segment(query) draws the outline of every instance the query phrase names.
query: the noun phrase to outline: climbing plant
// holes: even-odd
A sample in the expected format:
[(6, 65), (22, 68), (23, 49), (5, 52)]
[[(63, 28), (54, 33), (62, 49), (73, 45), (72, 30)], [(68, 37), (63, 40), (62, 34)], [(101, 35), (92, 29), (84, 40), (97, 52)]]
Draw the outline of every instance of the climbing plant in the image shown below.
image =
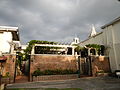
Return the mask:
[(83, 48), (79, 46), (81, 45), (75, 44), (72, 45), (75, 46), (76, 46), (75, 51), (75, 53), (76, 51), (78, 55), (82, 49)]
[(31, 52), (33, 45), (38, 44), (57, 44), (57, 42), (53, 42), (45, 41), (36, 40), (32, 40), (28, 42), (28, 46), (25, 51), (25, 54), (31, 54)]
[(94, 44), (90, 44), (86, 45), (87, 48), (91, 48), (96, 49), (97, 53), (100, 55), (104, 55), (104, 51), (105, 49), (104, 45)]
[(35, 54), (54, 54), (58, 52), (58, 49), (62, 49), (62, 47), (55, 47), (43, 46), (35, 46)]

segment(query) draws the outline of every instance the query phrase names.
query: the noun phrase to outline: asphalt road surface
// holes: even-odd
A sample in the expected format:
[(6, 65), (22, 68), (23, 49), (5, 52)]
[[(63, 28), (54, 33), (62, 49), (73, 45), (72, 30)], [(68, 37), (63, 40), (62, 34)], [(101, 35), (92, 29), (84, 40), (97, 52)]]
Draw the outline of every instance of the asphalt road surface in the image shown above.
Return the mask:
[(35, 82), (21, 83), (9, 84), (5, 87), (8, 89), (13, 88), (81, 88), (83, 90), (120, 90), (120, 79), (116, 78), (108, 77), (93, 77), (95, 78), (91, 77), (86, 77), (88, 78), (82, 78), (71, 80), (51, 81), (45, 81)]

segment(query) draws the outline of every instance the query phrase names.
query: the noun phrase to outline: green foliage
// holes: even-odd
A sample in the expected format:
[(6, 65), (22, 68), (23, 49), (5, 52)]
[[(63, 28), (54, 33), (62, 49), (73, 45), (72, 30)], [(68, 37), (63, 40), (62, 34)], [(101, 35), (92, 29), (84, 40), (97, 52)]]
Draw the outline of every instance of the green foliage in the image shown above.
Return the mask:
[(1, 76), (4, 78), (9, 78), (10, 77), (10, 73), (8, 72), (6, 72), (5, 76)]
[(19, 67), (21, 67), (21, 61), (23, 60), (22, 56), (23, 58), (23, 54), (21, 52), (17, 52), (16, 57), (17, 61), (16, 59), (16, 62)]
[(98, 54), (101, 55), (99, 54), (104, 55), (105, 46), (103, 45), (93, 44), (90, 44), (86, 45), (86, 47), (96, 49)]
[(44, 74), (38, 69), (35, 71), (34, 71), (32, 75), (35, 76), (39, 76)]
[(47, 53), (52, 54), (57, 53), (57, 49), (61, 49), (61, 47), (55, 47), (43, 46), (35, 46), (35, 54), (49, 54)]
[(83, 89), (77, 88), (47, 88), (44, 90), (81, 90)]
[(7, 71), (5, 76), (7, 77), (10, 77), (10, 73), (8, 72)]
[(67, 69), (65, 70), (63, 70), (62, 74), (75, 74), (76, 72), (70, 69), (69, 70)]
[(95, 73), (104, 73), (104, 70), (100, 70)]
[(78, 71), (74, 71), (70, 69), (60, 70), (62, 69), (58, 69), (54, 70), (44, 70), (46, 71), (35, 70), (32, 75), (34, 76), (47, 75), (59, 75), (72, 74), (76, 74), (77, 72)]
[(80, 54), (80, 51), (84, 48), (82, 47), (81, 47), (77, 44), (73, 44), (73, 46), (76, 46), (75, 51), (76, 52), (78, 53), (76, 54)]
[[(83, 89), (77, 88), (40, 88), (39, 90), (82, 90)], [(9, 90), (38, 90), (37, 88), (9, 88), (11, 89), (6, 89)]]
[(26, 54), (31, 54), (31, 51), (34, 44), (58, 44), (55, 42), (44, 41), (36, 40), (32, 40), (28, 42), (29, 44), (25, 51)]
[(79, 51), (83, 48), (81, 47), (77, 44), (72, 45), (77, 47), (75, 49), (76, 52), (81, 52)]
[(96, 48), (98, 51), (101, 47), (101, 45), (95, 44), (89, 44), (85, 46), (91, 48)]

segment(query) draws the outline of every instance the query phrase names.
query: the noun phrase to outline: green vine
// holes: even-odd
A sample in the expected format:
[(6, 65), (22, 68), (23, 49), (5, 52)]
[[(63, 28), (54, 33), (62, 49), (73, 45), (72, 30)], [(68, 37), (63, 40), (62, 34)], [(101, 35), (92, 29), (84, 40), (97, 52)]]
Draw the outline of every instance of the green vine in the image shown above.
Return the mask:
[(28, 46), (25, 51), (25, 54), (31, 54), (31, 52), (33, 45), (38, 44), (58, 44), (55, 42), (44, 41), (36, 40), (32, 40), (28, 42)]
[(104, 55), (104, 51), (105, 49), (104, 45), (93, 44), (89, 44), (85, 46), (88, 48), (91, 48), (96, 49), (97, 53), (100, 55)]

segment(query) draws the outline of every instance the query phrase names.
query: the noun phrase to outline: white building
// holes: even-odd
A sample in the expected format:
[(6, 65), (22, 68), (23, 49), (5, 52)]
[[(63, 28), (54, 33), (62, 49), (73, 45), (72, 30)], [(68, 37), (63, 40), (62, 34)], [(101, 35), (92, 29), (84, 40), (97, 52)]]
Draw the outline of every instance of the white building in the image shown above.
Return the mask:
[(0, 26), (0, 52), (1, 52), (5, 54), (14, 54), (15, 52), (14, 53), (15, 49), (17, 49), (19, 46), (20, 48), (20, 41), (18, 27), (14, 27), (4, 26)]
[(120, 54), (119, 56), (120, 50), (120, 17), (118, 17), (118, 18), (107, 24), (101, 27), (102, 28), (102, 32), (99, 33), (91, 37), (90, 37), (87, 39), (81, 42), (80, 41), (80, 46), (84, 46), (88, 44), (97, 44), (104, 45), (106, 47), (105, 54), (107, 56), (109, 56), (111, 69), (112, 71), (116, 70), (120, 70)]
[(90, 37), (92, 37), (96, 35), (97, 33), (95, 28), (94, 25), (92, 25), (91, 32), (89, 36)]
[(27, 45), (21, 45), (21, 51), (19, 52), (24, 53), (24, 50), (29, 46)]
[(78, 37), (76, 36), (73, 40), (71, 44), (72, 45), (81, 43), (80, 42), (80, 41)]

